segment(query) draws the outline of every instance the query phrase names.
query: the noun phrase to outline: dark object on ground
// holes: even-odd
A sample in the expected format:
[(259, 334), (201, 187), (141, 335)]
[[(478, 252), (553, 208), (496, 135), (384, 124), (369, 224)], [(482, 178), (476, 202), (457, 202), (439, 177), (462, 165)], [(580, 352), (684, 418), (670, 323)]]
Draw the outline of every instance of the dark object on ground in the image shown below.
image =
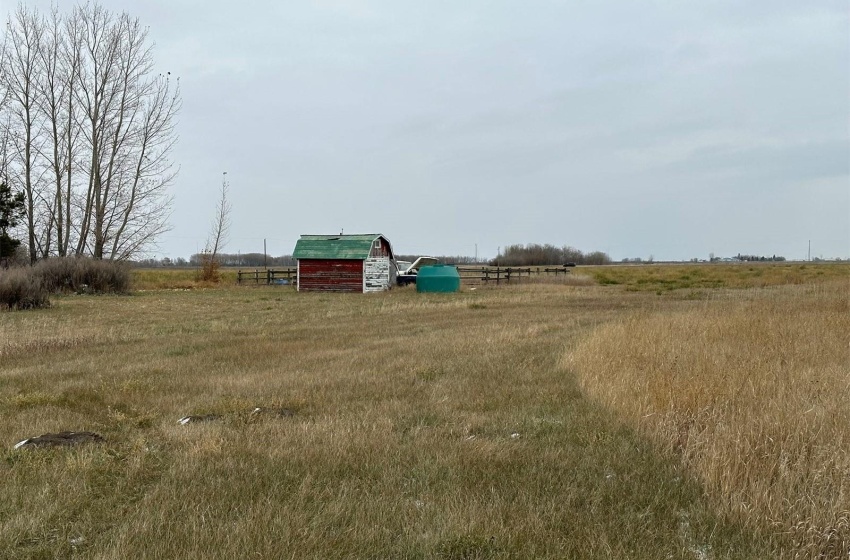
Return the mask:
[(563, 264), (564, 267), (575, 267), (576, 265), (576, 263), (574, 262), (568, 262)]
[(415, 273), (410, 275), (400, 275), (396, 277), (396, 281), (398, 286), (405, 286), (411, 284), (416, 284), (416, 277)]
[(104, 441), (104, 437), (92, 432), (72, 432), (66, 431), (52, 434), (44, 434), (40, 436), (26, 439), (19, 442), (14, 446), (15, 450), (28, 447), (72, 446), (85, 443), (100, 442)]
[(257, 407), (252, 410), (251, 415), (253, 416), (261, 414), (269, 414), (276, 415), (282, 417), (289, 417), (295, 415), (295, 411), (287, 408), (271, 408)]
[(192, 415), (186, 416), (178, 420), (178, 424), (183, 425), (190, 423), (194, 423), (207, 422), (216, 420), (220, 418), (220, 416), (215, 414), (208, 414), (206, 415)]

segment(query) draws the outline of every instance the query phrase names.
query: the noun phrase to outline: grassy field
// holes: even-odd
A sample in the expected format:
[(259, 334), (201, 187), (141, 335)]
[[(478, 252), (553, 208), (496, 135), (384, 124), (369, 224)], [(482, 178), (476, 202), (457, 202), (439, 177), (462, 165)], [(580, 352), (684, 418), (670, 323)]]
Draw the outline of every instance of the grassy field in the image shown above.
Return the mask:
[[(721, 512), (740, 519), (753, 528), (770, 527), (788, 536), (800, 558), (847, 558), (850, 553), (850, 395), (850, 312), (848, 283), (840, 282), (722, 297), (700, 306), (674, 312), (640, 311), (599, 327), (563, 356), (562, 365), (577, 372), (582, 389), (677, 457), (699, 478)], [(611, 381), (611, 372), (617, 372), (617, 382)]]
[[(521, 276), (518, 283), (548, 283), (577, 285), (594, 283), (604, 286), (620, 286), (628, 291), (653, 291), (660, 295), (670, 291), (690, 290), (686, 294), (698, 297), (704, 295), (706, 290), (721, 288), (750, 288), (797, 284), (819, 283), (847, 278), (850, 268), (847, 263), (762, 263), (704, 264), (627, 265), (583, 266), (569, 270), (569, 277), (548, 275)], [(136, 288), (145, 290), (210, 288), (216, 286), (199, 281), (199, 268), (144, 268), (132, 270)], [(231, 285), (236, 283), (238, 269), (230, 267), (221, 268), (221, 285)], [(242, 269), (247, 272), (264, 269), (251, 267)], [(520, 267), (535, 270), (552, 267)]]
[(136, 268), (131, 271), (134, 284), (137, 290), (174, 290), (204, 288), (214, 288), (236, 284), (237, 278), (237, 269), (226, 267), (219, 269), (220, 279), (219, 284), (206, 283), (200, 280), (201, 274), (200, 268), (194, 267), (187, 267), (183, 268)]
[[(579, 270), (598, 279), (596, 286), (547, 283), (478, 288), (451, 295), (421, 295), (408, 288), (375, 295), (299, 294), (287, 287), (238, 288), (228, 282), (218, 289), (158, 272), (137, 271), (133, 296), (62, 296), (47, 310), (0, 313), (0, 454), (0, 556), (7, 558), (683, 558), (847, 558), (850, 547), (850, 429), (848, 393), (848, 266), (759, 265), (762, 275), (744, 275), (744, 264), (651, 272), (648, 266)], [(93, 430), (106, 442), (68, 449), (11, 450), (18, 439), (59, 430)], [(723, 283), (648, 288), (647, 274), (662, 279), (692, 269), (718, 276)], [(188, 414), (216, 414), (217, 421), (179, 426), (176, 420)]]
[(629, 291), (653, 291), (659, 294), (676, 290), (691, 290), (692, 294), (703, 295), (706, 290), (721, 288), (755, 288), (795, 284), (819, 283), (848, 278), (848, 265), (844, 263), (762, 263), (754, 262), (727, 264), (624, 265), (581, 267), (579, 271), (590, 272), (599, 285), (618, 285)]

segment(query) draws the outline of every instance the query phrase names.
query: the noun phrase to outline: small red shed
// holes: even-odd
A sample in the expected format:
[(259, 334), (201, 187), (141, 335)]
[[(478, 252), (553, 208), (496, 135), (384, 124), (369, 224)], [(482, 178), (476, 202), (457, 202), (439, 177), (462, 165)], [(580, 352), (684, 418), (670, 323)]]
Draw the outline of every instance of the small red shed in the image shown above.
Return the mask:
[(302, 235), (296, 244), (293, 255), (297, 262), (297, 290), (302, 291), (371, 292), (387, 290), (395, 283), (395, 267), (391, 266), (394, 258), (390, 242), (382, 234), (359, 234), (357, 235)]

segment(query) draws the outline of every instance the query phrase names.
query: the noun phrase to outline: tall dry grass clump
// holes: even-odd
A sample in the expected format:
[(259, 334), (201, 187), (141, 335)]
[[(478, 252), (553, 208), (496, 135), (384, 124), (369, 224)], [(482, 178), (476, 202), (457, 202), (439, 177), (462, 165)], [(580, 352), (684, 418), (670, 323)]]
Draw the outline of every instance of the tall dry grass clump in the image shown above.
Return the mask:
[(38, 262), (34, 267), (24, 266), (0, 271), (0, 309), (18, 310), (45, 307), (49, 305), (49, 294), (54, 293), (70, 292), (83, 293), (127, 293), (130, 288), (131, 278), (128, 266), (121, 262), (69, 257), (46, 259)]
[(629, 422), (681, 457), (684, 464), (702, 479), (707, 491), (724, 512), (740, 518), (751, 527), (779, 532), (791, 547), (778, 555), (796, 558), (847, 558), (850, 553), (850, 365), (850, 310), (846, 281), (815, 286), (799, 286), (744, 294), (735, 301), (716, 300), (684, 312), (638, 313), (601, 327), (566, 355), (562, 363), (576, 372), (585, 391), (625, 417)]
[(17, 310), (45, 307), (49, 305), (48, 293), (39, 277), (32, 274), (28, 268), (14, 268), (7, 270), (0, 270), (0, 309)]
[(197, 281), (205, 282), (218, 283), (221, 279), (220, 268), (220, 264), (216, 256), (210, 253), (205, 253), (201, 255), (201, 261), (197, 276)]
[(32, 269), (33, 274), (40, 277), (45, 288), (51, 292), (104, 293), (125, 293), (129, 291), (131, 280), (129, 267), (125, 263), (116, 261), (91, 259), (82, 257), (67, 257), (65, 258), (52, 258), (39, 261)]

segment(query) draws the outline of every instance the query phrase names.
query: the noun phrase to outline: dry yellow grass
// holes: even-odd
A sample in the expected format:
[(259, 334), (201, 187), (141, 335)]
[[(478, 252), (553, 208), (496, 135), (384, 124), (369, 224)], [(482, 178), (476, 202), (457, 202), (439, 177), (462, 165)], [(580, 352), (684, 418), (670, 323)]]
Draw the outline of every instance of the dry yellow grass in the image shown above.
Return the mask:
[(199, 267), (188, 267), (184, 268), (133, 268), (131, 274), (134, 290), (184, 289), (206, 289), (224, 286), (231, 286), (236, 283), (237, 269), (230, 267), (224, 267), (217, 270), (218, 282), (206, 281), (202, 280), (203, 270)]
[(850, 315), (848, 281), (727, 294), (680, 311), (658, 310), (640, 311), (599, 327), (567, 352), (562, 364), (576, 372), (584, 390), (679, 457), (691, 472), (696, 474), (721, 510), (741, 518), (751, 527), (777, 531), (788, 536), (794, 546), (785, 555), (790, 558), (848, 558), (850, 549)]
[[(62, 557), (103, 558), (667, 558), (758, 559), (794, 553), (792, 537), (720, 506), (672, 454), (660, 453), (657, 441), (628, 426), (620, 414), (585, 397), (573, 374), (559, 365), (564, 347), (578, 348), (599, 329), (631, 317), (747, 304), (759, 291), (713, 292), (701, 301), (625, 292), (617, 287), (541, 284), (482, 288), (457, 294), (419, 294), (410, 289), (381, 294), (301, 294), (275, 287), (143, 291), (131, 296), (60, 296), (48, 310), (0, 314), (0, 476), (0, 556), (11, 558)], [(23, 437), (63, 430), (93, 430), (106, 437), (106, 443), (73, 449), (14, 451), (10, 447)], [(293, 417), (248, 414), (255, 405), (295, 410)], [(182, 415), (221, 414), (220, 421), (178, 426)], [(819, 306), (828, 297), (803, 285), (795, 296)]]

